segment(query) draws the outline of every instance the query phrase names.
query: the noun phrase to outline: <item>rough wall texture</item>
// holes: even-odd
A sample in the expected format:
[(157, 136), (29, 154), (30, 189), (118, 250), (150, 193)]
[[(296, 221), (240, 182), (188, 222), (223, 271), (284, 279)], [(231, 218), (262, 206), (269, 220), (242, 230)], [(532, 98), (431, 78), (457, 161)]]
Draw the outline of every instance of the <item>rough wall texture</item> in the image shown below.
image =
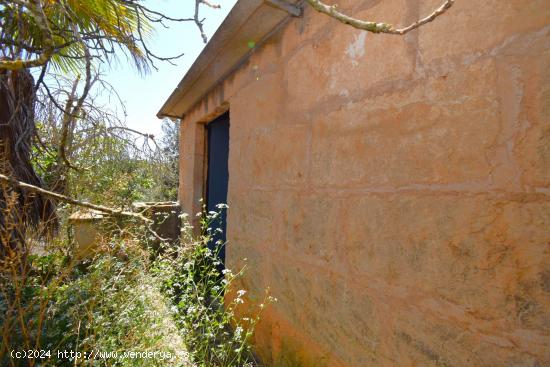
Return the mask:
[[(550, 366), (550, 5), (547, 0), (459, 0), (446, 15), (404, 37), (368, 34), (348, 28), (308, 9), (302, 19), (292, 19), (232, 75), (189, 112), (182, 124), (182, 183), (180, 195), (188, 211), (196, 212), (204, 181), (204, 122), (230, 107), (230, 167), (227, 266), (238, 269), (247, 257), (248, 270), (242, 282), (252, 297), (260, 297), (267, 286), (278, 300), (264, 315), (256, 339), (262, 358), (273, 366)], [(403, 24), (429, 12), (442, 0), (341, 0), (339, 7), (355, 15)]]

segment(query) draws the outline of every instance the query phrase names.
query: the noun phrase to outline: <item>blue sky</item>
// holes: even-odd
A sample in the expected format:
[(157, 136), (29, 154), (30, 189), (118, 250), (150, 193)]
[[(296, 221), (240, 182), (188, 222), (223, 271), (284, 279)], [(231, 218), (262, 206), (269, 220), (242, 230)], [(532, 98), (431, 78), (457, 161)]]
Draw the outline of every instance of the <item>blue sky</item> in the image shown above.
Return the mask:
[[(150, 74), (142, 76), (122, 58), (119, 63), (106, 73), (105, 78), (117, 91), (126, 106), (126, 123), (128, 127), (160, 137), (161, 133), (161, 120), (157, 119), (156, 114), (164, 102), (190, 67), (205, 45), (196, 26), (193, 22), (187, 22), (180, 24), (172, 24), (170, 30), (158, 25), (155, 33), (149, 41), (148, 46), (154, 53), (160, 56), (172, 56), (185, 52), (184, 56), (174, 61), (176, 67), (166, 62), (157, 62), (158, 71), (152, 69)], [(146, 0), (147, 6), (175, 18), (187, 18), (193, 16), (195, 0)], [(211, 2), (221, 5), (221, 9), (212, 9), (206, 6), (201, 6), (201, 17), (205, 17), (204, 26), (205, 32), (209, 39), (225, 18), (237, 0), (214, 0)], [(117, 107), (113, 100), (113, 110)]]

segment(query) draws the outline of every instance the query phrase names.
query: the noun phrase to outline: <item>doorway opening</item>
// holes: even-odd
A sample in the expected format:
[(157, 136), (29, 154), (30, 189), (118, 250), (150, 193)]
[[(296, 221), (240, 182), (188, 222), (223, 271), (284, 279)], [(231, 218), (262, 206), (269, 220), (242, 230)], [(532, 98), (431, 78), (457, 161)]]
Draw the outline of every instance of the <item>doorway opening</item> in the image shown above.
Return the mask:
[[(229, 145), (229, 112), (227, 112), (206, 125), (207, 135), (207, 161), (206, 184), (206, 205), (207, 211), (220, 211), (218, 204), (227, 204), (228, 180), (229, 176), (228, 167)], [(211, 250), (218, 251), (218, 256), (222, 264), (225, 264), (226, 225), (227, 210), (223, 209), (220, 216), (211, 226), (213, 235), (209, 246)], [(217, 243), (223, 244), (221, 248)]]

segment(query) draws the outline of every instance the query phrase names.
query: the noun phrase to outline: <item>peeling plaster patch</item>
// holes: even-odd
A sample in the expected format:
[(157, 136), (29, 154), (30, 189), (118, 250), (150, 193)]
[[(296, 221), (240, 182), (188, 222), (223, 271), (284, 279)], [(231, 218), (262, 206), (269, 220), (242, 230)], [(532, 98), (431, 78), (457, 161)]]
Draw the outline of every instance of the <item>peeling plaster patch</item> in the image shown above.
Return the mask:
[[(534, 190), (535, 192), (544, 194), (549, 195), (550, 195), (550, 188), (544, 187), (535, 187)], [(550, 291), (550, 290), (548, 291), (549, 293)]]
[(470, 54), (463, 57), (462, 64), (465, 65), (470, 65), (474, 63), (479, 59), (483, 56), (482, 55), (480, 52), (475, 52), (477, 53)]
[(343, 89), (339, 92), (339, 96), (346, 97), (350, 96), (349, 95), (349, 91), (347, 89)]
[(367, 32), (360, 32), (359, 34), (354, 36), (354, 41), (349, 44), (346, 53), (352, 60), (353, 67), (358, 65), (358, 59), (364, 56), (365, 52), (365, 43)]

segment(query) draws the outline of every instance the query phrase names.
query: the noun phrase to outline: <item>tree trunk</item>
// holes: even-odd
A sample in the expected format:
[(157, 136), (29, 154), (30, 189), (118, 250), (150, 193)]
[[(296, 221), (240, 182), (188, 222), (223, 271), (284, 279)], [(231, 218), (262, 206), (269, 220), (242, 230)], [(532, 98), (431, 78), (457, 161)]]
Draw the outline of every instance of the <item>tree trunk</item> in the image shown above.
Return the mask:
[[(0, 172), (16, 179), (36, 186), (43, 187), (43, 183), (36, 173), (31, 163), (31, 154), (34, 135), (36, 131), (34, 113), (36, 92), (34, 88), (34, 79), (28, 70), (23, 69), (15, 71), (0, 70)], [(15, 189), (2, 185), (0, 199), (0, 245), (2, 245), (2, 254), (6, 250), (5, 246), (23, 246), (25, 230), (30, 226), (36, 227), (40, 224), (45, 224), (43, 228), (54, 229), (57, 223), (54, 203), (41, 195), (21, 189)]]

